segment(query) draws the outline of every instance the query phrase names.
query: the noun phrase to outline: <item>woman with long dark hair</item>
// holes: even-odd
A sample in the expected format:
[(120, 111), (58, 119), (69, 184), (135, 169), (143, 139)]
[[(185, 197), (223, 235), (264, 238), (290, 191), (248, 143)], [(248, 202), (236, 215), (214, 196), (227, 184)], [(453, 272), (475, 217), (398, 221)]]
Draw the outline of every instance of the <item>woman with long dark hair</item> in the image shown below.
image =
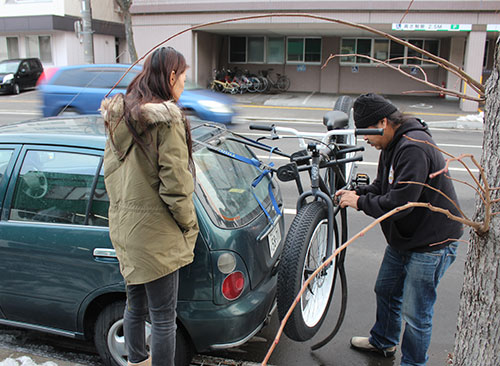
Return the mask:
[[(192, 146), (189, 123), (176, 103), (184, 88), (187, 66), (184, 56), (170, 47), (162, 47), (154, 51), (146, 60), (142, 70), (130, 84), (125, 95), (119, 94), (102, 102), (101, 109), (108, 135), (104, 158), (104, 178), (110, 201), (109, 216), (110, 237), (119, 260), (121, 272), (126, 282), (127, 302), (124, 314), (124, 329), (129, 365), (174, 366), (177, 292), (179, 278), (178, 269), (192, 262), (194, 246), (198, 232), (196, 215), (192, 199), (194, 166), (192, 158)], [(152, 330), (149, 356), (145, 342), (145, 321), (149, 313)]]

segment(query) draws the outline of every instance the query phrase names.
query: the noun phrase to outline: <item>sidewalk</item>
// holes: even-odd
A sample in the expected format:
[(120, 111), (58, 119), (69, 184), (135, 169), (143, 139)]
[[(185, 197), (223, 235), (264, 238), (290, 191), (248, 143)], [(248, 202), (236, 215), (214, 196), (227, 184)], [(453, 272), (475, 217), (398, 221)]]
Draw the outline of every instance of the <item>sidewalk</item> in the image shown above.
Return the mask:
[[(430, 127), (437, 128), (483, 129), (482, 117), (482, 113), (467, 113), (460, 110), (458, 100), (451, 100), (434, 96), (421, 96), (400, 95), (396, 96), (387, 96), (402, 112), (414, 115), (425, 120)], [(334, 106), (335, 102), (340, 95), (336, 94), (296, 92), (287, 92), (283, 93), (272, 93), (268, 94), (258, 93), (253, 93), (237, 94), (232, 96), (235, 100), (238, 106), (244, 108), (249, 106), (256, 107), (260, 106), (268, 108), (273, 107), (285, 107), (311, 109), (311, 108), (329, 110)], [(359, 95), (349, 95), (354, 99)], [(429, 121), (436, 119), (436, 121)]]

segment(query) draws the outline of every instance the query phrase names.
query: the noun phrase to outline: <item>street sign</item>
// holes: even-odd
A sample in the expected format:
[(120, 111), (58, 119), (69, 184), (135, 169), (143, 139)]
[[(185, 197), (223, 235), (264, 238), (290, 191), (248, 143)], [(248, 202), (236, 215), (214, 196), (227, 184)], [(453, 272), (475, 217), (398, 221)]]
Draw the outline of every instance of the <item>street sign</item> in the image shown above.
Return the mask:
[(418, 23), (392, 23), (392, 30), (401, 31), (472, 31), (472, 24), (440, 24)]

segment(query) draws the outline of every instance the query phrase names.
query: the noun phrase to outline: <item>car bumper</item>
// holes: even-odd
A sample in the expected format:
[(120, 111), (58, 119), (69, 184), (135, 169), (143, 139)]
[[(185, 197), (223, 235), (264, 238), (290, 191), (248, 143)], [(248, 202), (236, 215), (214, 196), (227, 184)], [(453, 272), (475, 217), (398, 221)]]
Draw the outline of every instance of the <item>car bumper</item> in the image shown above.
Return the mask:
[(8, 93), (8, 94), (12, 93), (13, 88), (13, 84), (7, 83), (5, 84), (0, 84), (0, 94), (3, 94)]
[(183, 324), (190, 335), (197, 352), (204, 352), (212, 350), (229, 348), (238, 346), (244, 343), (254, 336), (266, 323), (273, 309), (275, 302), (277, 275), (274, 275), (261, 283), (259, 287), (251, 291), (244, 296), (226, 305), (216, 305), (212, 302), (204, 301), (179, 302), (177, 309), (179, 317), (183, 320)]

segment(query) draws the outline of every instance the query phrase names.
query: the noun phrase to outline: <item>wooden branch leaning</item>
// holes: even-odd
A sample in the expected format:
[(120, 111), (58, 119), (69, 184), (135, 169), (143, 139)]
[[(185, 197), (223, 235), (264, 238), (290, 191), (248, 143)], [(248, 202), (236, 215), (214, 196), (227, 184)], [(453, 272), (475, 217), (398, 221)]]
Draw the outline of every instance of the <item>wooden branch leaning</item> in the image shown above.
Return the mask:
[[(478, 222), (468, 219), (456, 203), (448, 196), (441, 191), (427, 184), (419, 182), (407, 181), (398, 182), (401, 184), (418, 184), (437, 192), (453, 203), (463, 217), (454, 215), (448, 210), (434, 206), (429, 203), (419, 202), (410, 202), (402, 206), (393, 209), (375, 220), (342, 245), (314, 271), (304, 283), (287, 313), (281, 322), (278, 332), (261, 365), (266, 366), (269, 359), (272, 353), (279, 342), (285, 326), (295, 307), (299, 302), (303, 294), (314, 277), (319, 274), (321, 270), (332, 262), (335, 257), (356, 240), (361, 237), (378, 224), (397, 213), (413, 207), (421, 207), (426, 208), (432, 211), (446, 215), (450, 219), (459, 222), (474, 229), (480, 235), (484, 235), (489, 229), (490, 220), (492, 216), (500, 214), (500, 212), (492, 212), (491, 205), (500, 202), (500, 199), (492, 200), (490, 192), (495, 191), (500, 189), (500, 187), (490, 188), (487, 182), (485, 172), (476, 160), (473, 155), (467, 154), (463, 154), (457, 157), (441, 149), (437, 146), (427, 141), (411, 138), (405, 135), (403, 136), (412, 141), (428, 144), (450, 158), (446, 160), (446, 166), (442, 169), (434, 173), (430, 174), (430, 179), (448, 171), (448, 166), (451, 161), (457, 161), (463, 165), (476, 184), (480, 188), (476, 189), (470, 183), (459, 181), (474, 189), (480, 196), (485, 207), (485, 217), (483, 222)], [(470, 158), (475, 166), (480, 170), (481, 181), (485, 183), (483, 187), (463, 160), (465, 158)], [(451, 238), (439, 243), (434, 243), (430, 245), (437, 245), (447, 241), (458, 240)]]

